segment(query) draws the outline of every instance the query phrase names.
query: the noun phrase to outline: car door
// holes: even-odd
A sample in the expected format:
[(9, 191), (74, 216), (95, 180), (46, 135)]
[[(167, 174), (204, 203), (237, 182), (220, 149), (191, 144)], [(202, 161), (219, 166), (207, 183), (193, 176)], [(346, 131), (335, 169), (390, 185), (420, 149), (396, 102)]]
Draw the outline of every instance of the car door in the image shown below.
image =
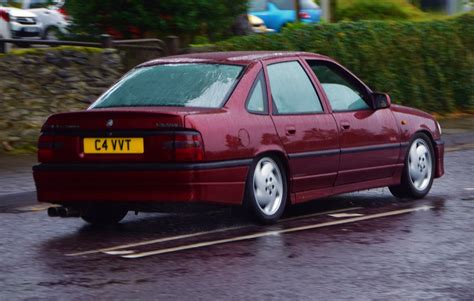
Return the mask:
[(341, 152), (339, 170), (336, 185), (340, 185), (390, 177), (393, 176), (399, 155), (400, 147), (399, 135), (395, 118), (389, 108), (373, 110), (370, 89), (343, 67), (333, 62), (326, 60), (306, 60), (317, 77), (327, 100), (331, 107), (334, 118), (337, 123), (339, 132)]
[(339, 147), (337, 127), (335, 120), (321, 101), (313, 82), (306, 72), (301, 61), (297, 59), (289, 61), (280, 59), (265, 63), (268, 91), (271, 98), (271, 115), (277, 132), (288, 156), (291, 181), (291, 191), (296, 192), (312, 190), (327, 187), (332, 187), (336, 178), (339, 161)]

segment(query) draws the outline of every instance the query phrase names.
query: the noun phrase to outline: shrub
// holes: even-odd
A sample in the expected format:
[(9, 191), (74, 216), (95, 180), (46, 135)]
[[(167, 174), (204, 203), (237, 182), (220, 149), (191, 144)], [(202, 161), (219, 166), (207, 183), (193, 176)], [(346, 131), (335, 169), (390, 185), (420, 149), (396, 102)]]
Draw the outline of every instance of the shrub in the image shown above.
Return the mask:
[(336, 12), (336, 20), (349, 20), (353, 21), (362, 20), (405, 20), (423, 17), (424, 13), (420, 10), (406, 1), (404, 0), (386, 0), (382, 1), (378, 0), (339, 0)]
[(307, 26), (300, 25), (284, 30), (281, 34), (259, 35), (231, 39), (217, 44), (218, 50), (293, 50), (315, 52), (333, 57), (353, 71), (374, 90), (389, 92), (394, 102), (413, 106), (433, 112), (445, 113), (460, 110), (474, 112), (474, 12), (456, 18), (430, 21), (369, 21), (345, 22)]

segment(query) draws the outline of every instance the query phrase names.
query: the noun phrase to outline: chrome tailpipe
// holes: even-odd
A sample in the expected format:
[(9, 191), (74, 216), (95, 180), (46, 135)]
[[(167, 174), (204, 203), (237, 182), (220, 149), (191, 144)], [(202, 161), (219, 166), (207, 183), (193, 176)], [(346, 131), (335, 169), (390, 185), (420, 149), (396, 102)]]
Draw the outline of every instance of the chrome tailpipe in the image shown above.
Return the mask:
[(52, 207), (48, 208), (47, 212), (49, 217), (60, 217), (64, 218), (73, 217), (80, 217), (80, 210), (76, 209), (77, 208), (66, 207), (60, 206), (62, 207)]

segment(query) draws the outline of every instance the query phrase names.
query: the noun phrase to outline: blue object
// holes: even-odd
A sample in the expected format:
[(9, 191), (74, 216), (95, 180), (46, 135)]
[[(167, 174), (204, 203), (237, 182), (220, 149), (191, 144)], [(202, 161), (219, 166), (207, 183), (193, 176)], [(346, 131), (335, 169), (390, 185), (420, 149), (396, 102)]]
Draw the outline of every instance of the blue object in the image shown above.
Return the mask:
[[(249, 7), (249, 13), (262, 19), (267, 27), (276, 30), (274, 31), (279, 31), (288, 23), (292, 23), (296, 21), (296, 13), (293, 0), (250, 0)], [(300, 18), (302, 23), (315, 23), (320, 21), (321, 13), (320, 7), (311, 0), (300, 0)]]

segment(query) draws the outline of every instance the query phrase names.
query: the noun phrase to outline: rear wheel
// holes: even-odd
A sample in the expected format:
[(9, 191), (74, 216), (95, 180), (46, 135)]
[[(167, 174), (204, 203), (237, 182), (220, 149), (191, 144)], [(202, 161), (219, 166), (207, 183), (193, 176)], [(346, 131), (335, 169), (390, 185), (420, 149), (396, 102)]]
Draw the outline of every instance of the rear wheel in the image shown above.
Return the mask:
[(121, 208), (108, 207), (104, 206), (105, 207), (95, 207), (85, 208), (81, 209), (81, 218), (87, 222), (91, 224), (98, 225), (102, 225), (115, 224), (121, 221), (126, 215), (128, 211), (127, 209)]
[(389, 187), (390, 192), (397, 198), (413, 198), (415, 199), (422, 198), (430, 191), (433, 181), (435, 168), (434, 163), (435, 158), (434, 155), (433, 147), (429, 138), (424, 133), (418, 133), (413, 138), (411, 143), (405, 160), (405, 164), (400, 185), (393, 186)]
[(280, 162), (272, 157), (267, 156), (259, 158), (252, 164), (246, 185), (246, 195), (244, 203), (254, 218), (256, 218), (259, 222), (267, 224), (275, 223), (280, 218), (284, 211), (286, 205), (287, 195), (287, 184), (285, 171)]
[[(6, 44), (6, 43), (0, 43), (0, 54), (6, 53), (6, 47), (7, 49)], [(0, 39), (3, 39), (4, 38), (1, 34), (0, 37)]]
[(43, 36), (43, 39), (46, 40), (50, 40), (55, 41), (59, 40), (60, 32), (58, 28), (56, 27), (50, 27), (48, 28), (47, 28)]

